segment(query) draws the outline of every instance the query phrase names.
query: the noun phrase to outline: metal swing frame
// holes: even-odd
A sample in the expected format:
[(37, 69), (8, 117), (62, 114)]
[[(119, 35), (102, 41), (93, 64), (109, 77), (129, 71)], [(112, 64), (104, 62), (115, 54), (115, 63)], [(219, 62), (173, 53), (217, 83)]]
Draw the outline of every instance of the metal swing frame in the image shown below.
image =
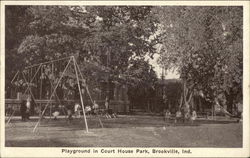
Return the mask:
[[(88, 125), (86, 117), (85, 110), (83, 102), (82, 92), (81, 91), (80, 80), (84, 81), (84, 86), (86, 89), (86, 91), (92, 103), (93, 103), (93, 100), (90, 94), (88, 87), (82, 74), (74, 56), (69, 56), (71, 57), (60, 58), (62, 59), (53, 60), (46, 62), (29, 66), (24, 69), (25, 70), (30, 69), (28, 68), (38, 67), (35, 73), (29, 82), (27, 80), (24, 74), (24, 71), (21, 72), (24, 80), (27, 85), (27, 87), (24, 93), (25, 95), (28, 91), (29, 92), (37, 107), (37, 105), (36, 100), (31, 90), (31, 88), (30, 84), (32, 83), (36, 76), (39, 71), (43, 65), (50, 63), (54, 63), (54, 62), (68, 59), (67, 65), (66, 65), (55, 86), (52, 86), (51, 89), (53, 89), (48, 100), (45, 101), (47, 102), (45, 106), (45, 107), (41, 113), (39, 118), (38, 121), (33, 129), (33, 132), (35, 132), (39, 125), (44, 115), (46, 110), (51, 103), (53, 96), (55, 95), (58, 97), (56, 93), (56, 90), (63, 77), (65, 76), (66, 71), (71, 63), (74, 67), (74, 74), (76, 77), (78, 87), (79, 95), (80, 93), (80, 98), (81, 106), (83, 110), (83, 114), (86, 130), (86, 132), (89, 132)], [(9, 123), (11, 119), (15, 112), (15, 109), (14, 111), (8, 119), (7, 123)], [(20, 71), (18, 71), (15, 75), (11, 82), (13, 82)], [(99, 115), (98, 118), (102, 128), (104, 128), (103, 127), (102, 120), (101, 122)]]

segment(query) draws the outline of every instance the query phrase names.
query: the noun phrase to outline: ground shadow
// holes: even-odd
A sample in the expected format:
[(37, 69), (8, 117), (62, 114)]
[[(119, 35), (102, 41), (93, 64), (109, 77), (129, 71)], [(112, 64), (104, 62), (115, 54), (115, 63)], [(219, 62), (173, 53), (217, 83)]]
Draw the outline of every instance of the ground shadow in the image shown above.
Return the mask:
[[(212, 120), (204, 119), (200, 119), (196, 120), (192, 123), (188, 121), (183, 122), (182, 120), (176, 123), (174, 119), (173, 119), (166, 121), (163, 120), (163, 117), (158, 117), (153, 116), (147, 117), (129, 116), (129, 118), (122, 118), (124, 117), (117, 118), (113, 118), (109, 119), (105, 118), (101, 118), (101, 122), (102, 122), (104, 128), (121, 128), (142, 127), (153, 127), (174, 126), (189, 126), (191, 127), (200, 126), (204, 124), (226, 124), (239, 123), (235, 119)], [(83, 118), (75, 118), (71, 121), (65, 118), (61, 118), (57, 120), (46, 118), (48, 119), (45, 119), (41, 120), (39, 127), (64, 127), (61, 129), (55, 129), (58, 130), (79, 130), (85, 128), (85, 124)], [(24, 122), (20, 120), (12, 120), (10, 124), (17, 125), (21, 127), (28, 123), (30, 127), (33, 127), (38, 121), (38, 119), (32, 119), (25, 122)], [(87, 119), (88, 124), (89, 128), (93, 129), (102, 127), (97, 117), (92, 117)]]
[(71, 147), (76, 145), (74, 144), (63, 141), (56, 140), (50, 139), (37, 139), (35, 140), (20, 140), (22, 141), (14, 140), (9, 140), (5, 142), (5, 147)]

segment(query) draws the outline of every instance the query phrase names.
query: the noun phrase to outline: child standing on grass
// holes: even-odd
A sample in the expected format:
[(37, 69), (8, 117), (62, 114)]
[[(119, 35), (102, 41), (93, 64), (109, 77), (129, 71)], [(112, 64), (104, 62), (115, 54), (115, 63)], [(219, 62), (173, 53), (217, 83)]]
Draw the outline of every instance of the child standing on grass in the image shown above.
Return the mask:
[(196, 121), (197, 115), (197, 114), (195, 110), (192, 111), (191, 120), (192, 125), (194, 121), (195, 119)]
[(79, 103), (76, 103), (74, 106), (74, 110), (75, 116), (76, 118), (80, 118), (80, 109), (81, 107)]
[(168, 110), (165, 112), (164, 121), (169, 121), (171, 116), (171, 114), (169, 110)]
[(109, 113), (109, 104), (108, 97), (106, 97), (105, 102), (105, 117), (107, 118), (111, 118), (110, 114)]
[(95, 100), (94, 100), (92, 108), (93, 110), (93, 114), (96, 115), (98, 114), (98, 110), (99, 106), (96, 102)]
[(29, 121), (30, 117), (29, 119), (30, 115), (31, 103), (31, 96), (29, 95), (26, 101), (26, 119), (28, 119)]
[(179, 109), (176, 113), (175, 122), (176, 123), (181, 119), (182, 115), (181, 111)]

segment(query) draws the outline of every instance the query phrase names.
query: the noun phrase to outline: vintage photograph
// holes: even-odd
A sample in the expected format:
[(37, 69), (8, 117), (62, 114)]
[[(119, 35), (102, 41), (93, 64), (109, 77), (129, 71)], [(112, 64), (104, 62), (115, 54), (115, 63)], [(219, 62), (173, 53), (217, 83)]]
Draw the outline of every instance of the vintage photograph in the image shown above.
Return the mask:
[(14, 5), (5, 5), (4, 9), (5, 17), (5, 77), (4, 102), (5, 124), (4, 147), (130, 147), (191, 148), (243, 148), (243, 106), (248, 106), (243, 104), (243, 6), (204, 6), (130, 5)]

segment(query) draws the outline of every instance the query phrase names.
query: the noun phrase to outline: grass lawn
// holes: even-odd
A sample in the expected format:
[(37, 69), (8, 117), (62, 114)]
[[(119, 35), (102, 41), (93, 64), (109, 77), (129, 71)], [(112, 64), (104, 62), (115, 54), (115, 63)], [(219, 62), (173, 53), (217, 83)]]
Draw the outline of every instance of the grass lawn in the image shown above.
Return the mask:
[(121, 116), (118, 118), (110, 119), (102, 118), (104, 128), (101, 128), (98, 119), (94, 117), (88, 118), (89, 130), (90, 132), (86, 134), (83, 119), (75, 119), (69, 124), (66, 119), (62, 118), (57, 120), (43, 119), (37, 131), (33, 134), (32, 130), (38, 120), (34, 118), (28, 122), (22, 122), (19, 118), (12, 119), (10, 124), (6, 124), (5, 131), (5, 146), (8, 147), (242, 147), (242, 123), (237, 123), (236, 121), (223, 118), (214, 121), (210, 120), (197, 120), (194, 124), (188, 123), (179, 123), (175, 124), (171, 121), (167, 123), (163, 121), (162, 117), (154, 116)]

